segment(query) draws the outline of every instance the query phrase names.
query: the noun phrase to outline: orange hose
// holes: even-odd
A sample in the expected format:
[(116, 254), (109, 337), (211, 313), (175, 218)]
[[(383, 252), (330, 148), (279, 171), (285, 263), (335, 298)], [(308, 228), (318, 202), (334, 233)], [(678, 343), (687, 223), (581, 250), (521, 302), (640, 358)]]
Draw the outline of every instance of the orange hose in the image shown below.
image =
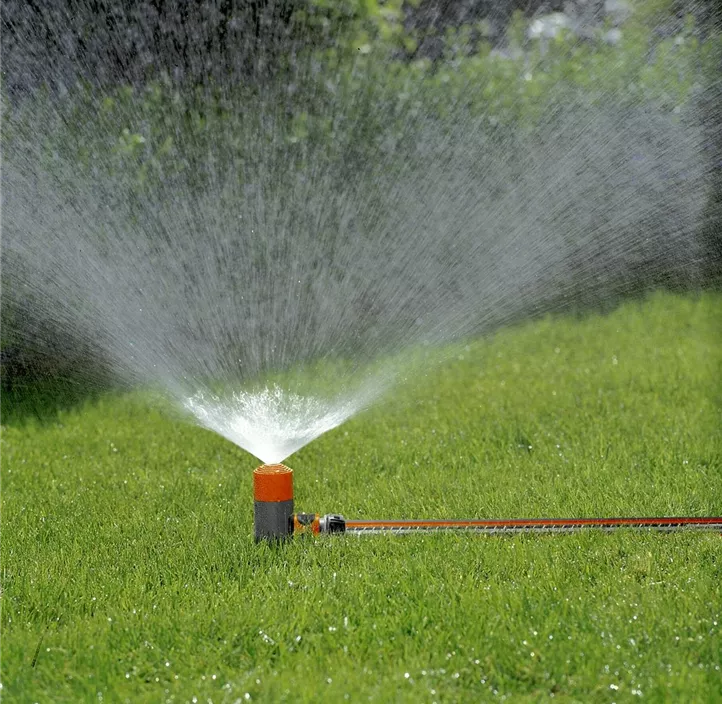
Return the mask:
[(450, 520), (346, 520), (346, 531), (399, 531), (465, 529), (488, 531), (516, 531), (571, 530), (583, 528), (600, 528), (607, 529), (629, 527), (666, 529), (701, 528), (722, 530), (722, 517), (631, 517), (623, 518), (538, 519)]

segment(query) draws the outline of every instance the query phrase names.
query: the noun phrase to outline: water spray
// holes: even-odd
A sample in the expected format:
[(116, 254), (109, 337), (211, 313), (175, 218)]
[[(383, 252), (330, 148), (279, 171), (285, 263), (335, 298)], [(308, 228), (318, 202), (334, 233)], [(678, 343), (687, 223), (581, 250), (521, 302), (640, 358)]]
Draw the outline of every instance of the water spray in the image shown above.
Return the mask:
[(427, 520), (348, 520), (339, 514), (295, 513), (293, 497), (293, 470), (283, 465), (262, 465), (254, 471), (254, 527), (256, 540), (284, 540), (303, 533), (320, 534), (352, 533), (359, 534), (393, 533), (398, 534), (438, 531), (453, 532), (465, 531), (488, 534), (541, 533), (567, 533), (593, 529), (608, 531), (619, 529), (652, 530), (667, 532), (690, 530), (715, 531), (722, 532), (722, 517), (647, 517), (579, 518)]

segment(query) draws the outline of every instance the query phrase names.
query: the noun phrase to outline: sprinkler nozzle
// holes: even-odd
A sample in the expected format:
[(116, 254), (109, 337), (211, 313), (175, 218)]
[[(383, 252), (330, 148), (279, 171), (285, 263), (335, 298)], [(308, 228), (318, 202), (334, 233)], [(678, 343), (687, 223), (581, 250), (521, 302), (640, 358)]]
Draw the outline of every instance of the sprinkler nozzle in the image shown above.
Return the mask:
[(254, 528), (255, 538), (257, 542), (263, 539), (272, 540), (283, 540), (293, 536), (294, 524), (293, 474), (292, 469), (280, 464), (263, 465), (254, 470), (253, 476), (254, 494)]

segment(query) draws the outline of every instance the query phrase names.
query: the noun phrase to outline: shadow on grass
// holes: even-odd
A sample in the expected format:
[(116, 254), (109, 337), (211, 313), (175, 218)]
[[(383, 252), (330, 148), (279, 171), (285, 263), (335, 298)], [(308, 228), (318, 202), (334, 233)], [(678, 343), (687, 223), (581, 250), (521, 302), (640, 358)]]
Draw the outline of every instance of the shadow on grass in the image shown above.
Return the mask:
[(30, 377), (22, 380), (14, 380), (12, 384), (3, 384), (0, 394), (0, 421), (3, 426), (22, 426), (28, 423), (50, 424), (56, 422), (60, 413), (91, 403), (112, 390), (111, 387), (85, 383), (82, 379), (39, 379)]
[[(99, 377), (97, 368), (85, 376), (81, 370), (61, 376), (39, 372), (31, 363), (25, 366), (4, 364), (0, 389), (0, 422), (4, 426), (21, 426), (28, 423), (51, 424), (56, 422), (60, 413), (94, 403), (104, 396), (125, 390), (105, 376)], [(536, 310), (530, 309), (501, 327), (507, 327), (528, 323), (549, 314), (581, 319), (590, 314), (609, 314), (621, 305), (632, 300), (642, 301), (651, 294), (663, 290), (674, 295), (695, 296), (705, 289), (720, 290), (722, 286), (715, 287), (712, 279), (706, 279), (707, 286), (691, 285), (689, 281), (678, 282), (666, 280), (663, 285), (638, 287), (635, 291), (626, 291), (622, 294), (581, 286), (569, 296), (552, 302), (546, 301)], [(488, 329), (484, 333), (493, 333), (497, 329)]]

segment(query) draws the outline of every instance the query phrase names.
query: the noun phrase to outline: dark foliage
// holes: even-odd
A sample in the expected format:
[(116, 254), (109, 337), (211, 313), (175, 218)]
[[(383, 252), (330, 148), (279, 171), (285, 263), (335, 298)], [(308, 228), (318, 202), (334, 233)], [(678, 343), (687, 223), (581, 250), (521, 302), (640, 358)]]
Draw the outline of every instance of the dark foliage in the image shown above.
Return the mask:
[(175, 82), (195, 84), (216, 80), (226, 82), (263, 78), (276, 66), (281, 52), (292, 48), (290, 21), (296, 0), (149, 0), (118, 2), (114, 0), (6, 0), (3, 7), (2, 28), (4, 51), (4, 76), (6, 89), (13, 96), (31, 91), (48, 82), (50, 88), (61, 93), (81, 81), (100, 87), (123, 84), (137, 85), (165, 75)]

